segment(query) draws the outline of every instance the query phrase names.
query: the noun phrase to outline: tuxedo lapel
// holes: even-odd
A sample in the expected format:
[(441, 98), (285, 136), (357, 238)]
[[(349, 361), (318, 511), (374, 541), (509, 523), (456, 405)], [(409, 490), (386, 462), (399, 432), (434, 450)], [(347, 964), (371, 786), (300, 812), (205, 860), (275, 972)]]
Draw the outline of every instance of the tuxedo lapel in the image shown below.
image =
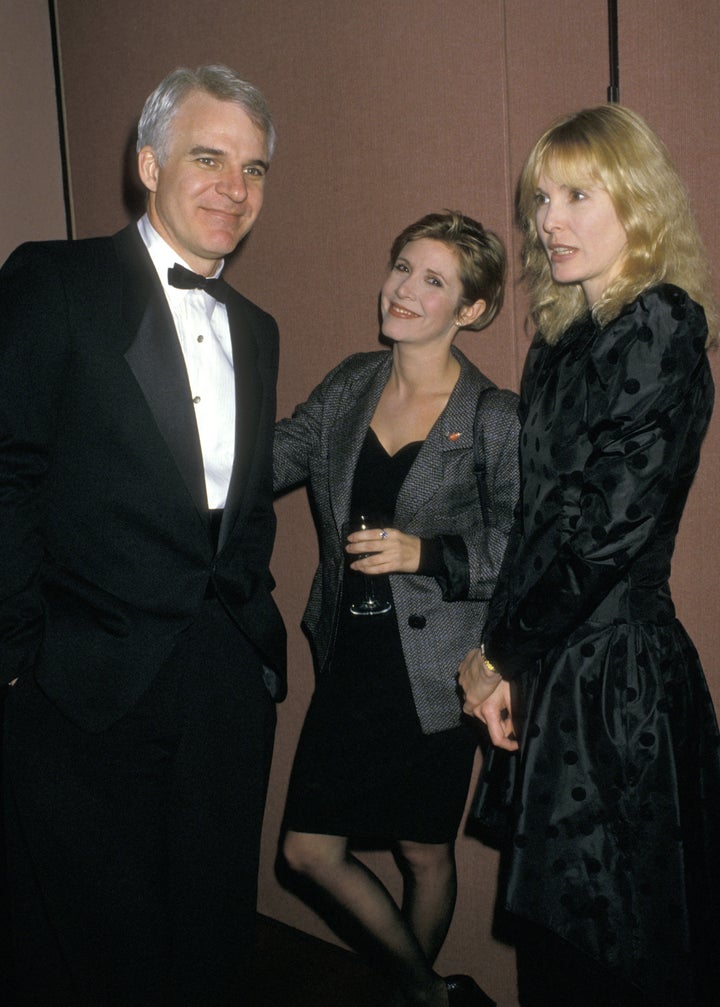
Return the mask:
[(263, 386), (263, 378), (258, 366), (258, 334), (254, 321), (245, 308), (241, 299), (232, 291), (228, 298), (227, 307), (232, 346), (236, 404), (235, 412), (236, 420), (234, 461), (225, 509), (219, 535), (218, 549), (222, 548), (239, 516), (250, 480), (258, 433), (262, 400), (267, 391)]
[(125, 357), (140, 387), (160, 431), (199, 511), (204, 514), (208, 508), (201, 448), (184, 359), (170, 311), (160, 283), (145, 247), (135, 228), (130, 227), (115, 237), (123, 272), (123, 320), (130, 339)]

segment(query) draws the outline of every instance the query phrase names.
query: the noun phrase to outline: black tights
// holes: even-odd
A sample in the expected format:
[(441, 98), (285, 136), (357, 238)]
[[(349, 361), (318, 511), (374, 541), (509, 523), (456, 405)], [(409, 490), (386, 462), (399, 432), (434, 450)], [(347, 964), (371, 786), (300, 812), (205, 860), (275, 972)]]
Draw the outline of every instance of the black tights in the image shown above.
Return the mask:
[(314, 885), (313, 900), (328, 920), (355, 948), (364, 952), (404, 994), (406, 1002), (431, 1007), (445, 1007), (448, 1001), (444, 983), (431, 968), (447, 933), (455, 901), (456, 879), (452, 844), (397, 843), (405, 877), (403, 907), (399, 908), (382, 883), (349, 849), (347, 837), (291, 832), (285, 838), (284, 851), (287, 862), (296, 872)]

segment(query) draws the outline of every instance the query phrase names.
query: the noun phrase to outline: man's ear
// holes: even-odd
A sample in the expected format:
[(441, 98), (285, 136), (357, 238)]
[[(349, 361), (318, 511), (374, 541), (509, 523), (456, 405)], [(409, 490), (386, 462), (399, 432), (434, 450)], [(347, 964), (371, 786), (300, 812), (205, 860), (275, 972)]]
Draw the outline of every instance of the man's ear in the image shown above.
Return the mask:
[(140, 179), (142, 183), (148, 191), (155, 192), (157, 188), (159, 169), (158, 159), (155, 150), (149, 146), (144, 146), (138, 153), (138, 171)]

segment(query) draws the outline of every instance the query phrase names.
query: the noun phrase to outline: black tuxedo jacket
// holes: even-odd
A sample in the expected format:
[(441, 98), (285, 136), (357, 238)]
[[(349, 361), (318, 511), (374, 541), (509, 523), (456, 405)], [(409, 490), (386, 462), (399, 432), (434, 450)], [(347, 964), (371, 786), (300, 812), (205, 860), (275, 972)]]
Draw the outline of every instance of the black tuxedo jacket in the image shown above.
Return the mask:
[(0, 273), (0, 680), (34, 672), (43, 690), (66, 715), (88, 730), (100, 730), (124, 714), (147, 687), (179, 635), (197, 615), (210, 583), (231, 617), (257, 649), (263, 664), (277, 675), (277, 699), (285, 694), (285, 631), (270, 593), (274, 585), (268, 568), (274, 538), (271, 457), (279, 335), (273, 319), (229, 287), (227, 300), (236, 382), (236, 446), (234, 467), (216, 553), (211, 538), (200, 446), (183, 357), (164, 293), (135, 225), (112, 237), (25, 245), (14, 252)]

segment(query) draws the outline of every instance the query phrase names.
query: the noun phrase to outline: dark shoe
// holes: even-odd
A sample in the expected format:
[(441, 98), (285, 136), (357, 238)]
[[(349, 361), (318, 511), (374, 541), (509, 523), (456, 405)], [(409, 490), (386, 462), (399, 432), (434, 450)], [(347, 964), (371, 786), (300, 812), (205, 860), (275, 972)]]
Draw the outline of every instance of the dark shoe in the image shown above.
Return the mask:
[(496, 1003), (480, 988), (470, 976), (464, 975), (452, 975), (444, 979), (448, 994), (449, 1007), (496, 1007)]

